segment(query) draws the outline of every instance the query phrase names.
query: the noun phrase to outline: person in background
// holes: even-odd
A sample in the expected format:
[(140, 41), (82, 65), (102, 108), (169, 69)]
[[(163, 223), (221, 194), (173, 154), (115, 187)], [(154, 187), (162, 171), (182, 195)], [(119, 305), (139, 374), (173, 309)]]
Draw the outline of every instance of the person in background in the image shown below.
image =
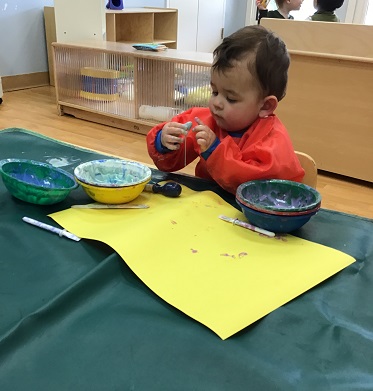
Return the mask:
[(315, 21), (330, 22), (340, 22), (340, 20), (334, 11), (342, 6), (345, 0), (314, 0), (314, 7), (317, 11), (309, 17), (309, 20)]
[[(245, 27), (227, 37), (223, 41), (213, 52), (214, 57), (211, 72), (211, 96), (207, 107), (194, 107), (176, 116), (169, 122), (164, 122), (155, 126), (148, 132), (146, 140), (149, 154), (158, 169), (168, 172), (178, 171), (195, 160), (199, 159), (195, 169), (196, 176), (216, 181), (223, 189), (234, 194), (240, 184), (250, 180), (276, 178), (298, 181), (303, 180), (304, 172), (295, 153), (289, 136), (285, 127), (274, 113), (279, 101), (285, 96), (290, 60), (285, 44), (279, 37), (262, 26), (257, 25)], [(186, 125), (190, 120), (193, 124), (188, 132)]]
[(294, 19), (294, 17), (290, 15), (290, 12), (299, 10), (304, 0), (276, 0), (277, 9), (268, 11), (267, 7), (268, 1), (266, 0), (256, 0), (256, 4), (258, 9), (258, 24), (261, 18), (266, 18), (289, 19)]

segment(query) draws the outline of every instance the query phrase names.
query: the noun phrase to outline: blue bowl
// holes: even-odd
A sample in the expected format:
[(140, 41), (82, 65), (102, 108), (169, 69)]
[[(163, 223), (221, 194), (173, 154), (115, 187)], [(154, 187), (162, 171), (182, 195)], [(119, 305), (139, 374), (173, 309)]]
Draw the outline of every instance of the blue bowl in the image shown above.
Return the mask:
[(253, 225), (266, 230), (276, 233), (287, 233), (291, 232), (300, 228), (309, 221), (312, 216), (316, 214), (318, 210), (314, 210), (307, 214), (299, 215), (279, 215), (271, 214), (255, 210), (250, 208), (243, 204), (236, 198), (236, 203), (240, 206), (242, 211), (249, 222)]
[(321, 195), (317, 190), (304, 184), (288, 180), (272, 179), (266, 180), (257, 180), (245, 182), (238, 187), (236, 194), (236, 198), (243, 204), (252, 209), (266, 213), (279, 214), (291, 214), (296, 212), (301, 214), (310, 210), (319, 208), (321, 204)]

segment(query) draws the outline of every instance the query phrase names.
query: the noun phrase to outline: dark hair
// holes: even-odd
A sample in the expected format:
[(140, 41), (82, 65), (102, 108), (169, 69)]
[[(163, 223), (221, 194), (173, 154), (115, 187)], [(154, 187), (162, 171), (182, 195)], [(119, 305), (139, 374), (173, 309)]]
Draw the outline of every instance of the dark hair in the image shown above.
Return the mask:
[(333, 12), (334, 11), (342, 6), (344, 2), (344, 0), (317, 0), (317, 9), (321, 11)]
[[(212, 69), (223, 72), (228, 69), (233, 67), (235, 61), (240, 61), (248, 56), (248, 69), (255, 79), (256, 76), (261, 89), (264, 96), (273, 95), (280, 101), (285, 95), (287, 83), (290, 60), (285, 44), (278, 36), (261, 25), (245, 26), (224, 39), (223, 42), (213, 51), (214, 59)], [(253, 59), (250, 59), (250, 55), (253, 55)]]

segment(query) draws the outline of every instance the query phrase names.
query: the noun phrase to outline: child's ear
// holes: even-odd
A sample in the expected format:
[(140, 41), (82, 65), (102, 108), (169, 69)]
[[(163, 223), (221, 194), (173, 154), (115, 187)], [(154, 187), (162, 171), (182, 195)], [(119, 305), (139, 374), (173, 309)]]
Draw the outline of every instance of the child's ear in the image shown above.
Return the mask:
[(260, 108), (259, 117), (264, 118), (269, 116), (272, 115), (276, 108), (277, 108), (278, 102), (277, 98), (275, 96), (271, 95), (272, 96), (267, 96), (263, 101), (262, 107)]

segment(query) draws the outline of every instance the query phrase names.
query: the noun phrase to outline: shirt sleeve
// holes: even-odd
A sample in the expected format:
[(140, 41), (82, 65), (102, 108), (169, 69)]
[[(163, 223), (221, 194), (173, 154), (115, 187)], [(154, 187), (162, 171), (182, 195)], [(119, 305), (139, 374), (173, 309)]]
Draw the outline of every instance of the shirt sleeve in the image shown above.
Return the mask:
[(258, 24), (260, 24), (260, 22), (261, 18), (265, 18), (268, 17), (268, 9), (266, 9), (262, 10), (258, 9), (257, 20), (258, 18)]
[[(147, 146), (149, 155), (158, 169), (162, 171), (169, 172), (178, 171), (196, 159), (199, 155), (199, 149), (195, 138), (195, 134), (191, 131), (188, 132), (185, 142), (181, 144), (179, 149), (174, 151), (164, 149), (160, 152), (157, 148), (157, 136), (167, 122), (162, 123), (157, 125), (149, 131), (146, 138)], [(171, 122), (185, 123), (189, 121), (193, 123), (192, 128), (198, 125), (197, 124), (194, 118), (197, 117), (204, 121), (210, 111), (206, 108), (193, 108), (172, 118)]]
[[(260, 124), (251, 135), (244, 135), (243, 139), (237, 144), (232, 137), (225, 137), (205, 162), (207, 170), (213, 179), (222, 187), (226, 190), (234, 194), (237, 188), (240, 184), (250, 180), (278, 178), (299, 181), (303, 180), (304, 172), (296, 156), (288, 134), (284, 128), (277, 129)], [(274, 119), (270, 121), (266, 121), (267, 125), (274, 122)]]

